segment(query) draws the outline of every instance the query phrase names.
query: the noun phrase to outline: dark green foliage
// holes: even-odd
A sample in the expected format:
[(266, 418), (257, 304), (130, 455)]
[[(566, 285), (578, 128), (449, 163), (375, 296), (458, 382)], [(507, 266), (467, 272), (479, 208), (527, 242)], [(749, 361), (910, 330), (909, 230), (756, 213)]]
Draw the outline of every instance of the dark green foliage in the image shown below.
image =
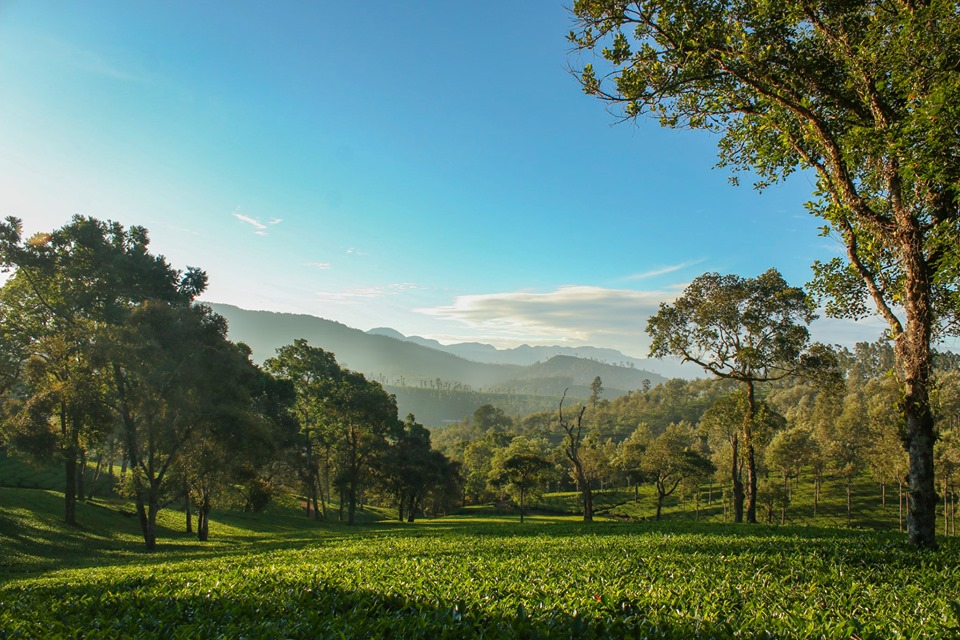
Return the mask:
[(817, 181), (808, 209), (826, 223), (821, 233), (835, 236), (845, 248), (845, 257), (815, 263), (812, 287), (831, 315), (854, 318), (869, 315), (871, 303), (889, 327), (902, 388), (903, 440), (909, 455), (910, 506), (908, 524), (915, 545), (936, 547), (933, 449), (936, 437), (931, 396), (932, 343), (937, 336), (956, 332), (960, 275), (960, 127), (958, 55), (960, 48), (960, 13), (955, 0), (854, 2), (844, 0), (761, 2), (743, 0), (715, 3), (692, 0), (578, 0), (573, 7), (577, 27), (568, 37), (579, 50), (597, 52), (603, 60), (582, 67), (582, 89), (621, 110), (625, 119), (651, 114), (665, 126), (704, 129), (718, 133), (720, 164), (753, 173), (760, 189), (798, 170), (811, 170)]

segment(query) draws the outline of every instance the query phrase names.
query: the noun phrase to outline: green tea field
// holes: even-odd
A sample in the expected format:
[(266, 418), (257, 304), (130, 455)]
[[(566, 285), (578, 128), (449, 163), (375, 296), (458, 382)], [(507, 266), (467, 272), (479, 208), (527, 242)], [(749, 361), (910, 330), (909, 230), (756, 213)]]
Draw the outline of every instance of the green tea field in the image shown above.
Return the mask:
[(182, 514), (166, 511), (160, 551), (152, 554), (141, 552), (135, 523), (120, 504), (81, 505), (79, 529), (58, 525), (60, 498), (52, 492), (0, 488), (0, 638), (360, 638), (559, 638), (582, 637), (687, 638), (834, 638), (949, 637), (960, 632), (960, 545), (946, 537), (937, 552), (917, 552), (900, 534), (854, 530), (664, 522), (583, 524), (569, 519), (534, 517), (521, 527), (514, 517), (463, 515), (408, 525), (379, 522), (349, 528), (290, 515), (225, 515), (213, 522), (211, 543), (201, 545), (179, 530)]

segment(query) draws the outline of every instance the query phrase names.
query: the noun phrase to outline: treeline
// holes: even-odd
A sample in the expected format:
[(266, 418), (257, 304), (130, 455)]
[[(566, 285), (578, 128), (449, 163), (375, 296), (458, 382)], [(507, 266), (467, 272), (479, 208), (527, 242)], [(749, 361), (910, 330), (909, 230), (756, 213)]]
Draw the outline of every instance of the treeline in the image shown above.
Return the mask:
[[(18, 219), (0, 222), (0, 264), (12, 274), (0, 290), (0, 446), (43, 463), (60, 462), (65, 477), (65, 521), (76, 523), (75, 500), (89, 497), (88, 474), (114, 477), (118, 491), (133, 498), (147, 549), (156, 547), (156, 513), (168, 505), (184, 508), (188, 531), (196, 514), (198, 536), (206, 540), (212, 506), (237, 502), (246, 510), (261, 510), (277, 495), (296, 497), (309, 517), (335, 517), (352, 524), (361, 505), (393, 506), (400, 520), (450, 510), (463, 504), (515, 499), (522, 514), (530, 495), (545, 490), (577, 490), (585, 522), (593, 519), (593, 492), (599, 488), (654, 486), (658, 515), (667, 498), (678, 493), (698, 496), (701, 484), (721, 482), (735, 520), (756, 521), (757, 508), (784, 520), (801, 473), (813, 483), (814, 511), (827, 473), (844, 479), (850, 517), (854, 481), (869, 474), (884, 488), (896, 486), (901, 515), (908, 504), (904, 484), (908, 471), (901, 378), (891, 346), (885, 342), (859, 344), (852, 350), (806, 344), (810, 305), (801, 291), (788, 287), (774, 270), (752, 281), (707, 274), (696, 280), (702, 311), (689, 321), (680, 313), (693, 295), (690, 291), (650, 320), (656, 344), (673, 351), (713, 341), (698, 352), (719, 380), (673, 380), (607, 400), (601, 378), (596, 376), (582, 403), (560, 393), (553, 408), (513, 418), (494, 404), (484, 404), (468, 419), (431, 433), (412, 416), (399, 420), (396, 399), (379, 383), (338, 364), (333, 354), (296, 339), (259, 366), (252, 362), (248, 347), (228, 341), (226, 321), (196, 299), (206, 289), (206, 275), (198, 269), (177, 270), (149, 252), (147, 230), (78, 216), (60, 230), (23, 239)], [(935, 479), (947, 533), (954, 530), (960, 482), (960, 357), (946, 352), (935, 357)], [(706, 321), (714, 314), (722, 319), (722, 332)], [(792, 309), (770, 308), (771, 300)]]
[[(513, 497), (516, 501), (547, 491), (579, 491), (651, 485), (657, 500), (657, 518), (666, 499), (672, 495), (697, 500), (703, 485), (720, 483), (728, 512), (733, 506), (734, 481), (744, 482), (745, 459), (734, 452), (747, 408), (745, 394), (734, 380), (676, 380), (611, 400), (603, 399), (602, 381), (596, 381), (590, 401), (572, 408), (574, 413), (582, 410), (585, 426), (579, 446), (582, 481), (569, 460), (570, 437), (560, 424), (559, 408), (514, 419), (492, 406), (481, 407), (473, 417), (434, 432), (434, 446), (462, 464), (467, 502), (480, 503)], [(909, 497), (906, 488), (908, 460), (902, 441), (902, 415), (898, 409), (900, 387), (894, 373), (894, 353), (886, 340), (834, 350), (841, 375), (829, 385), (794, 377), (758, 386), (758, 409), (751, 421), (759, 481), (757, 501), (764, 521), (785, 521), (799, 481), (809, 482), (816, 516), (826, 476), (839, 481), (845, 493), (847, 520), (852, 521), (856, 482), (868, 477), (878, 484), (882, 505), (898, 505), (900, 528), (904, 528)], [(946, 351), (935, 356), (938, 440), (935, 451), (936, 477), (945, 534), (955, 534), (960, 485), (960, 357)], [(538, 457), (547, 463), (515, 484), (505, 475), (504, 465), (519, 454)]]
[(78, 216), (61, 229), (23, 239), (20, 220), (9, 218), (0, 224), (0, 263), (11, 275), (0, 291), (0, 383), (3, 405), (0, 445), (43, 464), (58, 460), (65, 473), (65, 522), (76, 524), (76, 500), (91, 497), (85, 486), (88, 465), (95, 461), (95, 475), (116, 475), (118, 490), (133, 498), (147, 549), (156, 548), (156, 515), (164, 505), (183, 505), (188, 531), (195, 511), (198, 537), (206, 540), (210, 512), (215, 502), (239, 498), (244, 509), (260, 510), (279, 492), (304, 495), (306, 513), (325, 518), (333, 501), (339, 505), (339, 516), (352, 524), (358, 505), (366, 499), (397, 506), (401, 515), (411, 519), (427, 505), (442, 511), (460, 496), (459, 466), (430, 448), (429, 432), (412, 417), (399, 421), (395, 399), (380, 384), (339, 366), (333, 355), (299, 341), (282, 349), (261, 368), (252, 363), (248, 347), (228, 341), (226, 321), (195, 299), (206, 289), (207, 277), (200, 269), (175, 270), (163, 257), (149, 254), (147, 230)]

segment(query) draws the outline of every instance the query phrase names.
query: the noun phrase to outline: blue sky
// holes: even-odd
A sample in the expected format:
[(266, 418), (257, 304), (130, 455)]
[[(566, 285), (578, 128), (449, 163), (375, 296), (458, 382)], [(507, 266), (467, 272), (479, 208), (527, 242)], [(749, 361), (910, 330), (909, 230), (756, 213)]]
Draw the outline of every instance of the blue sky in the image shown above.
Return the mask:
[[(601, 103), (583, 94), (567, 67), (580, 63), (565, 40), (571, 20), (563, 2), (269, 2), (58, 2), (0, 1), (0, 215), (21, 217), (28, 232), (62, 227), (74, 212), (148, 227), (154, 248), (178, 267), (201, 266), (210, 276), (204, 300), (320, 316), (362, 329), (383, 326), (448, 342), (476, 340), (498, 344), (591, 344), (646, 355), (645, 318), (705, 270), (754, 276), (772, 266), (797, 286), (810, 279), (810, 263), (837, 255), (839, 245), (817, 235), (818, 221), (803, 210), (813, 184), (804, 174), (759, 194), (748, 186), (731, 187), (725, 170), (716, 169), (716, 139), (705, 133), (662, 129), (653, 120), (618, 125)], [(820, 321), (814, 334), (823, 341), (847, 343), (879, 337), (881, 324)]]

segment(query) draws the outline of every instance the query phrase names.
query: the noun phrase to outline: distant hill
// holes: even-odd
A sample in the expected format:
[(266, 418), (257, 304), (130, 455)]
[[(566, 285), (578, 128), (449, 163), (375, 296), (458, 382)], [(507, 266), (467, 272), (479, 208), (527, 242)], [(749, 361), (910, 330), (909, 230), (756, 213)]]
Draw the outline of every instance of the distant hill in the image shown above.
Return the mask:
[[(548, 395), (551, 405), (566, 388), (570, 398), (587, 398), (591, 381), (599, 375), (603, 381), (606, 398), (613, 398), (643, 387), (645, 379), (653, 386), (667, 379), (653, 372), (566, 355), (556, 356), (525, 365), (474, 361), (427, 344), (415, 342), (392, 330), (382, 329), (372, 332), (364, 332), (339, 323), (307, 315), (245, 310), (231, 305), (212, 303), (211, 307), (229, 321), (229, 339), (245, 343), (252, 349), (254, 360), (261, 362), (275, 354), (277, 349), (302, 337), (312, 345), (334, 353), (340, 364), (381, 382), (397, 395), (401, 413), (412, 412), (419, 417), (429, 415), (434, 424), (449, 420), (459, 420), (479, 406), (498, 398), (511, 398), (517, 412), (542, 404), (531, 397)], [(440, 393), (400, 393), (401, 388), (445, 392), (444, 409), (435, 405)], [(457, 402), (451, 401), (452, 393), (457, 395)]]
[(564, 356), (597, 361), (602, 363), (652, 372), (659, 376), (692, 378), (703, 376), (700, 370), (689, 365), (681, 367), (678, 361), (669, 358), (660, 360), (629, 356), (617, 350), (587, 346), (576, 347), (523, 345), (508, 349), (499, 349), (489, 344), (470, 342), (445, 345), (436, 340), (415, 336), (406, 336), (392, 328), (383, 327), (371, 329), (367, 333), (373, 335), (383, 335), (444, 351), (477, 362), (525, 366), (547, 361), (556, 356)]

